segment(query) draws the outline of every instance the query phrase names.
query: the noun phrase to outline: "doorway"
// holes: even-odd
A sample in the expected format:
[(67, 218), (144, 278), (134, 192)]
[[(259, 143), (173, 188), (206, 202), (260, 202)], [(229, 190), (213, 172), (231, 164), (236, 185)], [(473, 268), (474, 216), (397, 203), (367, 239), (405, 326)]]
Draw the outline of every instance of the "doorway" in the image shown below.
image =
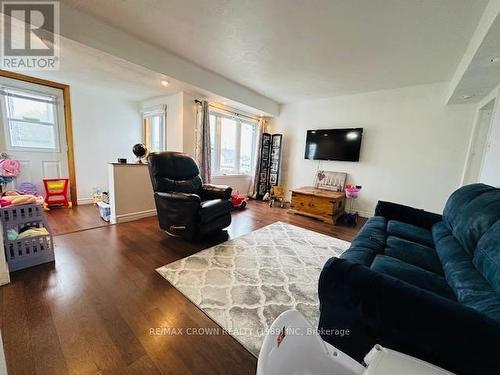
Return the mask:
[(0, 147), (11, 159), (17, 159), (20, 163), (20, 171), (15, 183), (11, 182), (7, 188), (16, 189), (16, 184), (27, 182), (35, 184), (39, 192), (43, 192), (42, 178), (55, 178), (68, 176), (67, 148), (61, 90), (25, 83), (2, 77), (0, 81)]
[(495, 99), (492, 100), (479, 109), (476, 116), (476, 121), (472, 133), (466, 165), (463, 176), (462, 185), (480, 182), (481, 170), (483, 165), (487, 142), (488, 137), (490, 130), (494, 108), (495, 108)]
[(76, 182), (74, 164), (70, 101), (69, 100), (69, 86), (6, 71), (0, 71), (0, 150), (7, 153), (10, 157), (20, 161), (20, 175), (6, 188), (14, 188), (18, 184), (24, 182), (30, 182), (36, 185), (39, 192), (43, 193), (42, 179), (53, 177), (70, 177), (70, 198), (73, 204), (77, 205)]

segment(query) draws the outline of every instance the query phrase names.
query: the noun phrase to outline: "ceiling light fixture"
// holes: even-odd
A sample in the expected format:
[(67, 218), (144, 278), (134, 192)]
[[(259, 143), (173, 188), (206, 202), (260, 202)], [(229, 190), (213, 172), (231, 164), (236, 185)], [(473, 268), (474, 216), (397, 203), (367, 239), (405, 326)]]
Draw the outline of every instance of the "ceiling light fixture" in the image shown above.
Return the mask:
[(169, 84), (169, 82), (165, 80), (162, 80), (161, 83), (162, 86), (167, 87)]

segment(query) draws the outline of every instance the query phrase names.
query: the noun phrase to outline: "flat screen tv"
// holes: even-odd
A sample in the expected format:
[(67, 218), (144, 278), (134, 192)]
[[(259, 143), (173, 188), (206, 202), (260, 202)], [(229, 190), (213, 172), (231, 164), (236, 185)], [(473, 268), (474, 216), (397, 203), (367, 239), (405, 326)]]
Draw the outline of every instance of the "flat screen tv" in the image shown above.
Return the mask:
[(344, 129), (329, 129), (307, 130), (305, 153), (305, 159), (318, 160), (325, 160), (348, 161), (355, 162), (359, 161), (360, 152), (363, 128), (348, 128)]

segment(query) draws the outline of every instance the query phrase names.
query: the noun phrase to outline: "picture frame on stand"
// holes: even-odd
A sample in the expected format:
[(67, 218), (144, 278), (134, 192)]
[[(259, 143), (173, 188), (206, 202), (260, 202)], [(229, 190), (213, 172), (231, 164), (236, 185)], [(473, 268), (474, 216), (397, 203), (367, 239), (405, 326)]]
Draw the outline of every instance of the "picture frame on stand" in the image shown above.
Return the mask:
[(343, 172), (334, 172), (332, 171), (318, 170), (315, 176), (314, 183), (314, 187), (320, 189), (342, 192), (344, 188), (347, 176), (347, 173)]
[(282, 139), (282, 134), (276, 134), (272, 135), (268, 133), (264, 133), (262, 136), (262, 144), (260, 152), (259, 181), (257, 191), (257, 198), (261, 200), (263, 196), (270, 191), (271, 187), (278, 185), (279, 181), (281, 157)]

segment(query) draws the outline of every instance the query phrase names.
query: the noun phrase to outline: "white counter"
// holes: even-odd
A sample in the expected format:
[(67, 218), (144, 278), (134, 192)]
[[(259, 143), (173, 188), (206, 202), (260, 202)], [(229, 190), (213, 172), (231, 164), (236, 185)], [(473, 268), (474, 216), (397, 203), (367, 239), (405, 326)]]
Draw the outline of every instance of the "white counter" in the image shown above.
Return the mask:
[(149, 175), (147, 164), (129, 164), (109, 163), (109, 186), (111, 213), (110, 222), (113, 224), (135, 220), (146, 217), (156, 215), (156, 211), (153, 194), (153, 191)]

